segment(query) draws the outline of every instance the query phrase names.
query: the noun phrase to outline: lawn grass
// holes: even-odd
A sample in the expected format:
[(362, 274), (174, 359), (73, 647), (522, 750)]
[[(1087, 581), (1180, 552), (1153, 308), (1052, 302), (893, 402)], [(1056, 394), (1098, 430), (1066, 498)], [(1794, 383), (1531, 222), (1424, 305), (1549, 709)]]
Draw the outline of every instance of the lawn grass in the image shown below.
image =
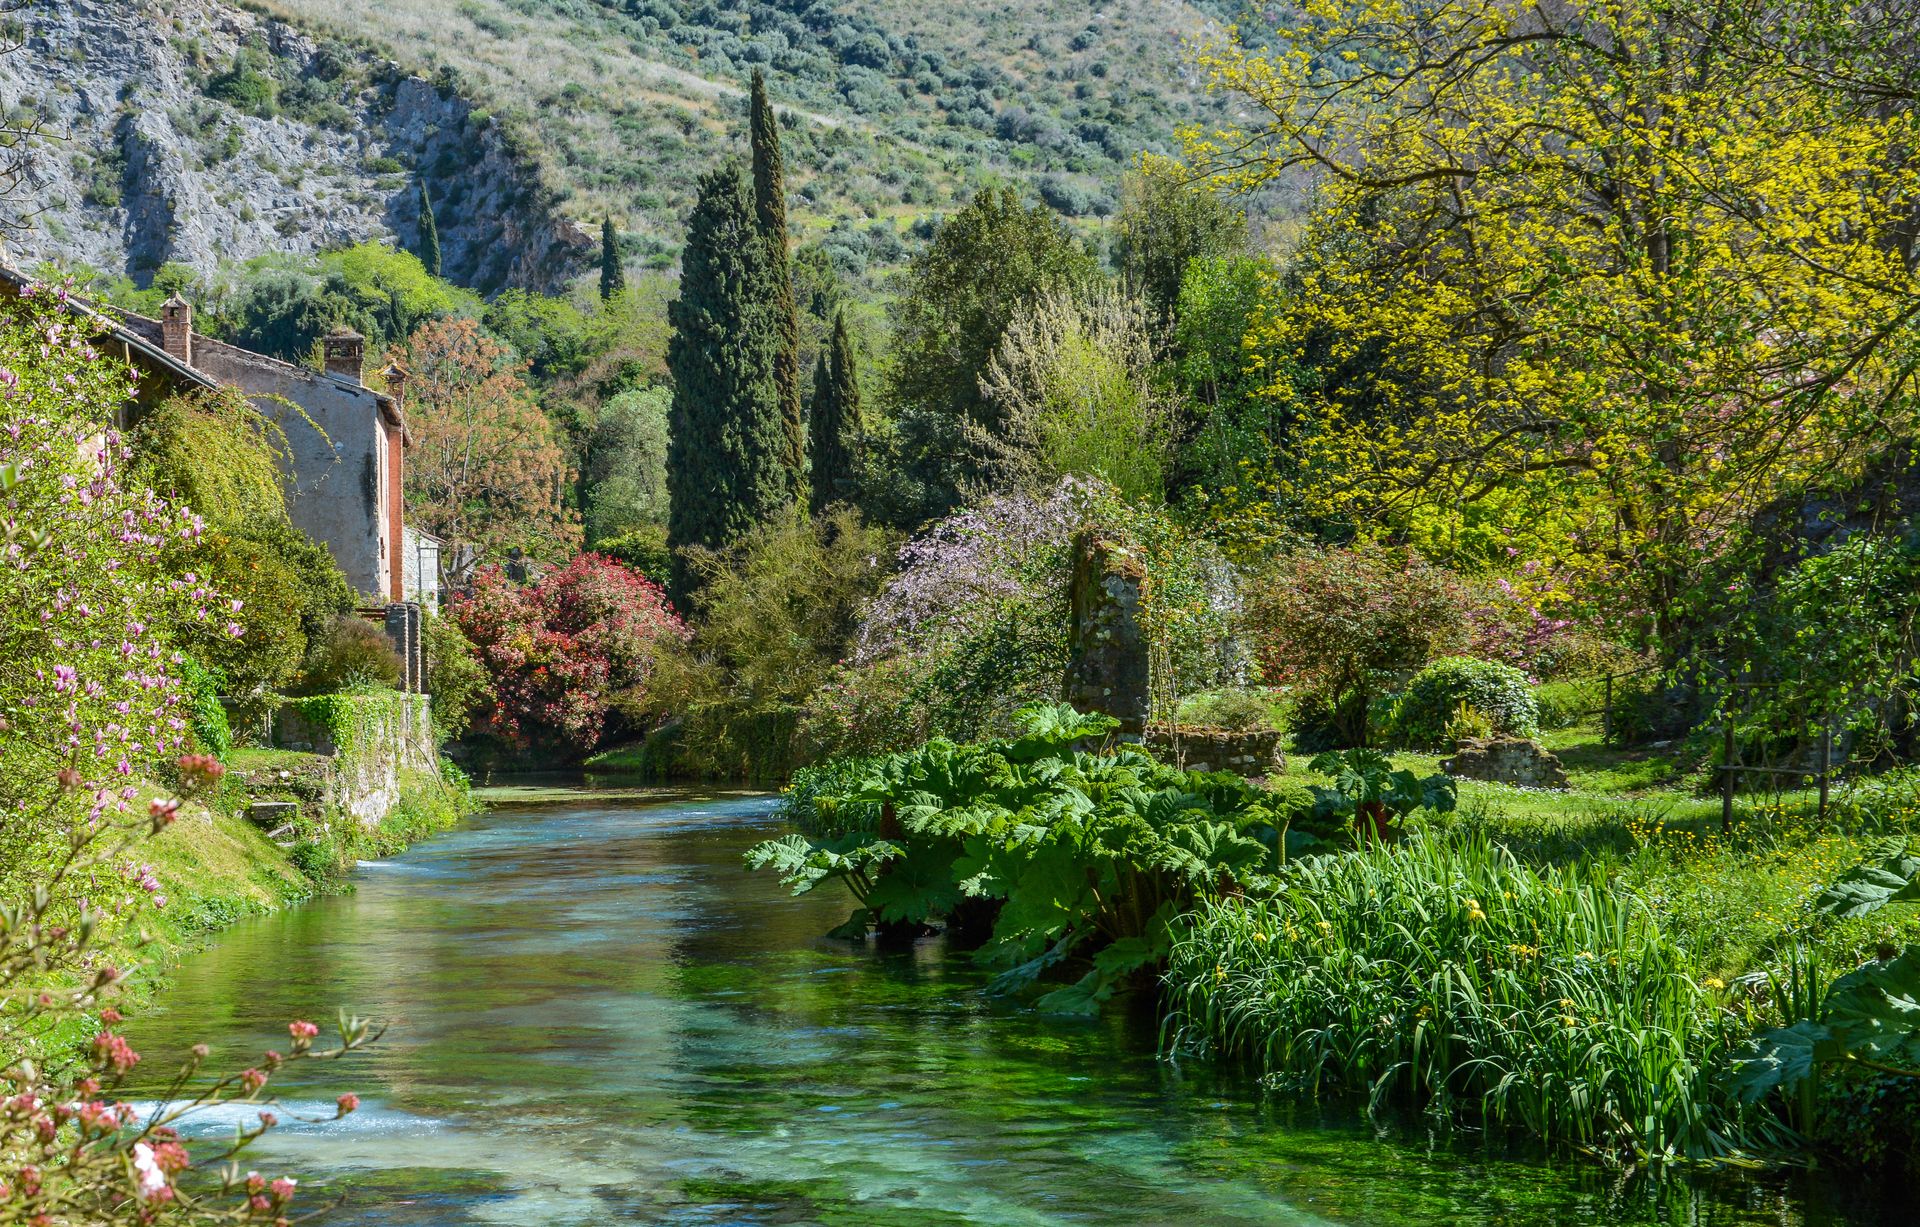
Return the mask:
[[(1646, 897), (1685, 951), (1696, 976), (1724, 981), (1779, 965), (1788, 947), (1802, 935), (1816, 941), (1828, 965), (1847, 969), (1869, 958), (1878, 947), (1920, 941), (1920, 908), (1897, 908), (1846, 922), (1814, 917), (1811, 905), (1829, 881), (1867, 858), (1875, 844), (1891, 835), (1910, 835), (1920, 820), (1920, 794), (1886, 778), (1836, 786), (1825, 823), (1817, 820), (1817, 795), (1812, 788), (1737, 796), (1731, 830), (1722, 830), (1722, 798), (1702, 788), (1704, 773), (1685, 764), (1674, 746), (1624, 749), (1600, 745), (1598, 727), (1587, 726), (1550, 733), (1544, 740), (1566, 766), (1571, 786), (1564, 790), (1531, 789), (1460, 779), (1458, 809), (1451, 815), (1416, 818), (1416, 824), (1479, 829), (1527, 862), (1545, 866), (1596, 860), (1621, 887)], [(1393, 764), (1424, 774), (1439, 769), (1440, 755), (1394, 753)], [(1286, 775), (1308, 783), (1322, 782), (1305, 767), (1308, 756), (1290, 756)]]

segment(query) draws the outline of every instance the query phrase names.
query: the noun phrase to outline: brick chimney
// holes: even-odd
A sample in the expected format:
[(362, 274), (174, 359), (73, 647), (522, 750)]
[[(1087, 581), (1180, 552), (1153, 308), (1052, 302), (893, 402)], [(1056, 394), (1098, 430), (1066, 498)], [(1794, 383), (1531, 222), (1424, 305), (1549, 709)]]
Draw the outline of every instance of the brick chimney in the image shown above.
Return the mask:
[(380, 373), (387, 393), (399, 408), (404, 409), (406, 384), (408, 372), (396, 362), (391, 361)]
[(162, 347), (167, 354), (187, 366), (192, 366), (192, 306), (177, 290), (162, 305), (161, 316)]
[(350, 328), (343, 326), (334, 330), (323, 339), (324, 366), (328, 373), (357, 384), (362, 380), (364, 337)]

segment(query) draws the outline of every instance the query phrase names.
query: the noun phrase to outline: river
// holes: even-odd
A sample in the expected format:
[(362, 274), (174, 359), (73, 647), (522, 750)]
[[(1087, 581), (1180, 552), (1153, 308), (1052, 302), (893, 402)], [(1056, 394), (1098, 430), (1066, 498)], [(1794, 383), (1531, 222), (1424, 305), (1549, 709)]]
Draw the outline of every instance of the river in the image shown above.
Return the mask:
[(743, 871), (741, 852), (778, 828), (767, 797), (582, 793), (557, 803), (503, 802), (455, 831), (357, 872), (355, 891), (240, 924), (179, 969), (160, 1005), (133, 1034), (150, 1070), (165, 1070), (196, 1039), (214, 1045), (213, 1068), (235, 1068), (284, 1043), (289, 1018), (329, 1021), (341, 1006), (389, 1025), (378, 1045), (343, 1062), (296, 1065), (278, 1083), (282, 1118), (331, 1116), (334, 1096), (353, 1089), (364, 1107), (342, 1121), (287, 1121), (251, 1152), (249, 1167), (301, 1176), (305, 1207), (336, 1202), (328, 1226), (656, 1224), (1368, 1224), (1666, 1224), (1852, 1227), (1911, 1219), (1816, 1176), (1731, 1176), (1653, 1186), (1577, 1162), (1492, 1156), (1472, 1141), (1447, 1146), (1413, 1129), (1381, 1133), (1350, 1116), (1264, 1101), (1243, 1078), (1157, 1059), (1151, 1022), (1119, 1014), (1093, 1022), (1052, 1019), (981, 993), (982, 973), (935, 940), (895, 955), (821, 938), (849, 909), (837, 892), (789, 898), (770, 877)]

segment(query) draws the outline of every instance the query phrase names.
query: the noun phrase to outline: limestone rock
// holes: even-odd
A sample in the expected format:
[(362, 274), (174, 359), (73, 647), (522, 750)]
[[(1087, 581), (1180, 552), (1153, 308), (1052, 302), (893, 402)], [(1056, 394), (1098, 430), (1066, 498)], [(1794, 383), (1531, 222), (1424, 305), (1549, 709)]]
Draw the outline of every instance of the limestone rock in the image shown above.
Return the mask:
[(1532, 788), (1561, 789), (1569, 786), (1566, 774), (1557, 757), (1530, 739), (1510, 737), (1471, 738), (1461, 743), (1453, 756), (1440, 764), (1443, 771), (1458, 777)]
[[(337, 42), (323, 45), (294, 26), (219, 0), (66, 0), (21, 9), (24, 46), (0, 57), (0, 107), (15, 116), (38, 116), (54, 139), (38, 143), (25, 193), (38, 211), (25, 234), (9, 237), (12, 264), (30, 268), (43, 259), (126, 273), (142, 286), (163, 263), (182, 263), (203, 272), (274, 251), (301, 254), (376, 238), (411, 250), (418, 241), (417, 178), (424, 178), (435, 206), (445, 276), (486, 292), (509, 286), (557, 289), (597, 255), (597, 238), (561, 215), (530, 156), (515, 150), (505, 130), (465, 100), (384, 60)], [(270, 57), (280, 74), (339, 101), (326, 108), (253, 115), (208, 94), (208, 82), (231, 65), (244, 45)]]

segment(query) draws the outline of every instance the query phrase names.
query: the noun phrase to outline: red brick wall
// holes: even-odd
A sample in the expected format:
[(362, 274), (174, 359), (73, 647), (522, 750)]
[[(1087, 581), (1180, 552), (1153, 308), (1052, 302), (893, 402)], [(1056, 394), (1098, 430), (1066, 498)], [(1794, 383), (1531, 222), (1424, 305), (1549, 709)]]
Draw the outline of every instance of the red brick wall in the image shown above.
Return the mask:
[(390, 600), (396, 602), (407, 600), (404, 584), (404, 552), (405, 547), (403, 486), (404, 472), (404, 442), (401, 428), (386, 422), (387, 458), (387, 507), (388, 559), (390, 574)]

